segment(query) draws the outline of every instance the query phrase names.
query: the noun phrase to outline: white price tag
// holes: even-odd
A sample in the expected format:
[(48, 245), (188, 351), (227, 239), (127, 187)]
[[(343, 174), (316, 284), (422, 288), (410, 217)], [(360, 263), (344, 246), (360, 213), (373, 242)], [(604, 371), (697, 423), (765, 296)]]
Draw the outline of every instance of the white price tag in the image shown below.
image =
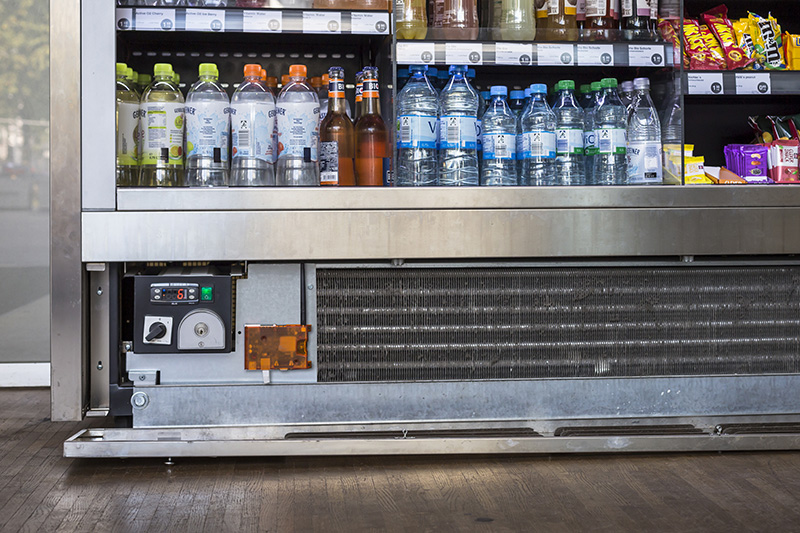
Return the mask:
[(771, 94), (771, 77), (769, 73), (735, 73), (736, 95), (767, 95)]
[(397, 62), (401, 64), (433, 64), (435, 57), (435, 47), (433, 42), (398, 42), (396, 48)]
[(687, 73), (688, 90), (688, 94), (697, 95), (719, 95), (723, 94), (723, 73)]
[(335, 11), (303, 11), (303, 33), (333, 33), (337, 34), (341, 33), (341, 12)]
[(221, 10), (212, 10), (186, 9), (185, 27), (186, 31), (209, 31), (220, 32), (225, 30), (225, 11)]
[(278, 33), (282, 31), (282, 11), (243, 11), (243, 32), (266, 33)]
[(124, 31), (133, 29), (133, 9), (129, 8), (118, 8), (116, 11), (116, 26), (118, 30)]
[(135, 29), (141, 31), (173, 31), (175, 28), (175, 11), (171, 9), (136, 9), (135, 14)]
[(502, 65), (531, 65), (533, 54), (532, 55), (533, 47), (529, 44), (513, 43), (497, 42), (495, 45), (495, 64)]
[(648, 67), (663, 67), (665, 64), (664, 47), (657, 45), (628, 45), (629, 66)]
[(362, 13), (354, 12), (351, 15), (351, 33), (356, 34), (389, 34), (389, 17), (387, 13), (375, 12), (366, 12)]
[(614, 49), (613, 45), (601, 45), (577, 44), (577, 61), (579, 66), (614, 66)]
[(537, 44), (537, 65), (552, 66), (570, 66), (574, 65), (575, 59), (574, 46), (570, 44)]
[(445, 60), (447, 64), (468, 64), (481, 65), (483, 60), (482, 47), (481, 43), (472, 42), (460, 43), (451, 43), (449, 42), (445, 44)]

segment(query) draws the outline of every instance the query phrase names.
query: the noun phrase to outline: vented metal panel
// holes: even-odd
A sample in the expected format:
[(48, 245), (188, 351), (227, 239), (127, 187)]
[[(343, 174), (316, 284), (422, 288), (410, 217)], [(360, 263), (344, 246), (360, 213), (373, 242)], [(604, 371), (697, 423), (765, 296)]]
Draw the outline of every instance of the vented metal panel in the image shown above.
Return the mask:
[(318, 371), (321, 382), (514, 379), (529, 378), (796, 373), (800, 368), (800, 267), (704, 267), (632, 268), (424, 268), (317, 269)]

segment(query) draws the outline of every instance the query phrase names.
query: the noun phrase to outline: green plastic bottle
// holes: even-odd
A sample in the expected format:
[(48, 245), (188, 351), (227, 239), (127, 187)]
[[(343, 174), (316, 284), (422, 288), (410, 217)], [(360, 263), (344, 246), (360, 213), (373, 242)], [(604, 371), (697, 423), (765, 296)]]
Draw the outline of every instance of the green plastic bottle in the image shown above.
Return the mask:
[(128, 71), (133, 71), (123, 63), (116, 63), (116, 180), (117, 186), (122, 187), (134, 186), (138, 183), (139, 169), (140, 138), (139, 101), (138, 93), (128, 78)]
[(143, 135), (141, 167), (139, 185), (146, 187), (158, 187), (181, 186), (183, 181), (184, 155), (183, 151), (184, 137), (184, 98), (173, 80), (173, 70), (171, 64), (159, 63), (154, 66), (154, 79), (144, 92), (141, 99), (141, 110)]
[(150, 84), (153, 78), (147, 74), (139, 73), (137, 79), (137, 83), (139, 94), (143, 94), (146, 89)]

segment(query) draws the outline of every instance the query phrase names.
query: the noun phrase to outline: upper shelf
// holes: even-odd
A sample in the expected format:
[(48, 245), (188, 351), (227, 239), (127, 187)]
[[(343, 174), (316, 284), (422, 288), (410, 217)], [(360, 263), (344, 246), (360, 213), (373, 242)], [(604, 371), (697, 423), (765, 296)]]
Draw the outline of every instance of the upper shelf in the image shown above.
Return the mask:
[(685, 73), (685, 94), (694, 95), (729, 96), (756, 95), (800, 95), (800, 71), (775, 71), (771, 72), (741, 71), (692, 71)]
[(377, 35), (390, 35), (390, 16), (388, 12), (380, 11), (291, 10), (247, 9), (149, 8), (116, 8), (116, 28), (122, 31), (190, 31), (220, 33), (230, 32), (243, 33), (274, 33)]
[(549, 66), (649, 67), (660, 68), (671, 66), (672, 50), (671, 45), (653, 42), (609, 43), (529, 43), (507, 42), (449, 41), (398, 41), (396, 56), (398, 64), (424, 64), (439, 65), (458, 64), (481, 65)]

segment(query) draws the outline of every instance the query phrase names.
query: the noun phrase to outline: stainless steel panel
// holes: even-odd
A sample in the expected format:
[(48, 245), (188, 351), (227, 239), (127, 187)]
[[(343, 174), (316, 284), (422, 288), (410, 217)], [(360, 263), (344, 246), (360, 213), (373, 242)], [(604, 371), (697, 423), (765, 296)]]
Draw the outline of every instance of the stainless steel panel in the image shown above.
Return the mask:
[(115, 161), (116, 148), (115, 125), (115, 104), (116, 22), (114, 2), (106, 0), (82, 0), (81, 5), (81, 63), (80, 67), (82, 98), (81, 120), (82, 172), (82, 205), (84, 210), (113, 210), (116, 205)]
[[(200, 387), (172, 386), (136, 387), (149, 396), (149, 404), (144, 409), (134, 409), (134, 427), (203, 426), (243, 426), (265, 424), (316, 424), (445, 421), (591, 419), (639, 417), (712, 416), (798, 413), (800, 405), (796, 392), (800, 387), (800, 375), (772, 375), (768, 376), (637, 378), (464, 382), (424, 382), (420, 383), (208, 386)], [(255, 406), (270, 406), (261, 410)]]
[(90, 341), (89, 352), (91, 356), (89, 367), (90, 400), (89, 405), (90, 409), (109, 409), (109, 374), (110, 358), (117, 355), (109, 353), (110, 340), (109, 335), (110, 328), (109, 287), (109, 269), (101, 271), (93, 271), (89, 273), (90, 329)]
[(273, 260), (406, 259), (526, 258), (531, 257), (786, 254), (800, 253), (800, 207), (794, 208), (762, 208), (670, 209), (427, 210), (287, 211), (144, 212), (83, 213), (83, 261)]
[(421, 209), (426, 210), (473, 209), (592, 208), (661, 208), (696, 207), (789, 207), (800, 206), (800, 188), (765, 186), (687, 186), (630, 186), (626, 187), (549, 187), (457, 188), (445, 187), (423, 188), (255, 188), (201, 189), (122, 189), (118, 191), (118, 209), (125, 211), (174, 211), (287, 210), (362, 210), (366, 207), (374, 209)]
[(83, 296), (84, 280), (80, 256), (81, 244), (81, 150), (79, 126), (81, 122), (80, 77), (80, 38), (81, 16), (79, 0), (50, 0), (50, 76), (51, 80), (50, 133), (50, 183), (51, 336), (51, 416), (54, 421), (74, 421), (81, 420), (86, 399), (84, 376), (86, 366), (84, 325), (86, 318), (85, 304)]

